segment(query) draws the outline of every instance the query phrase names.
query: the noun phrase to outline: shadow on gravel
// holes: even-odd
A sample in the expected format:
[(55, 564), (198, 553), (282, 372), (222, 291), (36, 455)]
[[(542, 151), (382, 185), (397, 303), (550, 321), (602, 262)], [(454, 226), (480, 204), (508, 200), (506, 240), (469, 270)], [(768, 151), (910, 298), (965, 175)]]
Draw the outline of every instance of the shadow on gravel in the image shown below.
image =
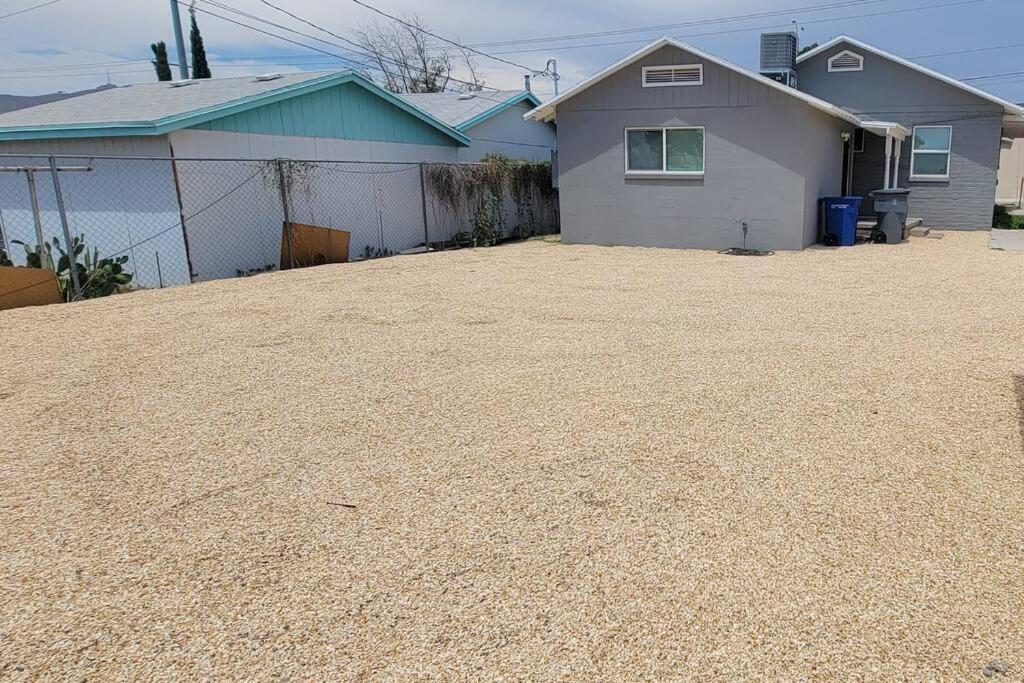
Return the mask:
[(1024, 375), (1013, 375), (1014, 390), (1017, 403), (1017, 419), (1022, 445), (1024, 447)]

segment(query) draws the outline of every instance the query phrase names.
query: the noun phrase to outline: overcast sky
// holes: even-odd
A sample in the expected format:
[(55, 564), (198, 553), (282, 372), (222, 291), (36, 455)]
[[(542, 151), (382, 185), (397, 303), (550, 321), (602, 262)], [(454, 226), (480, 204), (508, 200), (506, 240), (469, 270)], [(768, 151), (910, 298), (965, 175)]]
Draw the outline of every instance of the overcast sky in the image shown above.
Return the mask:
[[(393, 15), (417, 11), (435, 32), (473, 44), (514, 41), (584, 33), (617, 31), (615, 35), (480, 47), (485, 51), (539, 71), (549, 57), (557, 58), (564, 89), (662, 34), (672, 35), (737, 63), (756, 69), (758, 32), (786, 27), (792, 19), (800, 22), (802, 45), (846, 33), (906, 58), (991, 47), (998, 49), (918, 59), (922, 64), (956, 77), (1024, 72), (1024, 0), (692, 0), (668, 2), (654, 0), (602, 3), (589, 0), (433, 0), (366, 0)], [(0, 92), (27, 94), (84, 89), (110, 81), (118, 85), (156, 80), (148, 62), (108, 63), (149, 59), (149, 42), (165, 40), (174, 59), (169, 3), (165, 0), (60, 0), (54, 4), (0, 20)], [(343, 68), (351, 65), (205, 14), (198, 15), (214, 78), (272, 71)], [(336, 34), (347, 35), (354, 26), (380, 17), (348, 0), (271, 0)], [(337, 39), (302, 24), (257, 0), (216, 1), (337, 44)], [(489, 86), (520, 88), (523, 69), (481, 57), (479, 61)], [(977, 86), (1014, 101), (1024, 101), (1024, 74), (973, 82)], [(341, 49), (240, 17), (200, 1), (196, 5), (339, 54)], [(0, 0), (0, 16), (36, 5), (46, 0)], [(535, 91), (548, 95), (552, 88), (551, 80), (535, 79)], [(730, 21), (711, 21), (784, 10), (782, 14)], [(625, 32), (630, 29), (686, 23), (690, 26)], [(832, 10), (798, 10), (832, 4)], [(187, 41), (187, 9), (182, 11)]]

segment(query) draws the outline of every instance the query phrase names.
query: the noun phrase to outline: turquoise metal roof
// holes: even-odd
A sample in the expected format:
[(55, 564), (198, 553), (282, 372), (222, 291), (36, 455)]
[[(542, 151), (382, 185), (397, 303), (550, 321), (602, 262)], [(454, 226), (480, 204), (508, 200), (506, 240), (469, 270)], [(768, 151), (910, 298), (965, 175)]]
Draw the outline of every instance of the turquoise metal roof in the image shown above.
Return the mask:
[[(160, 135), (184, 128), (205, 128), (215, 130), (238, 130), (284, 135), (316, 134), (331, 137), (428, 144), (469, 146), (471, 140), (459, 131), (360, 75), (349, 71), (307, 76), (302, 80), (240, 97), (240, 85), (280, 85), (270, 81), (257, 81), (254, 77), (205, 80), (174, 89), (166, 83), (120, 88), (0, 115), (0, 140), (18, 140)], [(130, 102), (142, 98), (139, 109), (146, 113), (173, 110), (203, 98), (197, 96), (201, 91), (209, 101), (211, 92), (220, 93), (219, 101), (203, 107), (140, 120), (117, 120), (108, 115), (104, 118), (101, 98), (109, 93), (122, 102), (128, 97)], [(119, 113), (128, 108), (122, 105), (115, 108)], [(147, 101), (146, 95), (157, 96)]]

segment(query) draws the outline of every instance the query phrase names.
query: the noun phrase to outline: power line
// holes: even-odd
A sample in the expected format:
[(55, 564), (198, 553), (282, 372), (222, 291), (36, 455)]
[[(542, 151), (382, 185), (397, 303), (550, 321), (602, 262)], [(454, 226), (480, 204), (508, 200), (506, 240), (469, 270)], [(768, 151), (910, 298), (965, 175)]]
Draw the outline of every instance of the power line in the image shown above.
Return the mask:
[[(294, 19), (323, 32), (344, 42), (353, 45), (362, 50), (364, 46), (350, 39), (340, 35), (330, 30), (266, 0), (259, 0), (264, 4), (289, 16)], [(393, 62), (400, 68), (409, 68), (418, 69), (425, 73), (426, 69), (421, 69), (412, 66), (407, 62), (401, 63), (396, 60), (391, 59), (385, 55), (379, 53), (375, 54), (359, 52), (364, 54), (369, 58), (376, 61), (383, 60)], [(479, 83), (470, 83), (453, 79), (449, 75), (449, 80), (455, 80), (464, 84), (469, 85), (475, 88), (482, 87)]]
[[(346, 50), (351, 54), (355, 54), (373, 60), (377, 60), (374, 55), (359, 51), (350, 49), (332, 42), (277, 23), (238, 9), (216, 0), (199, 0), (202, 2), (216, 6), (246, 17), (316, 41), (334, 47)], [(252, 26), (197, 7), (198, 10), (265, 34), (311, 49), (354, 63), (363, 69), (372, 69), (377, 70), (393, 78), (401, 76), (388, 71), (379, 64), (366, 64), (342, 57), (334, 53), (311, 46)], [(426, 69), (405, 62), (401, 62), (382, 55), (381, 59), (389, 62), (399, 67), (426, 73)], [(484, 88), (497, 92), (499, 89), (448, 76), (447, 80), (475, 88)], [(347, 42), (358, 45), (352, 41), (342, 38)], [(185, 4), (182, 0), (178, 0), (179, 4)]]
[[(303, 61), (303, 65), (320, 64), (335, 64), (337, 60), (325, 61), (322, 55), (284, 55), (270, 56), (262, 55), (260, 56), (243, 56), (228, 58), (209, 58), (210, 63), (218, 64), (223, 67), (238, 66), (254, 66), (258, 64), (247, 64), (243, 62), (265, 62), (270, 65), (288, 65), (288, 60)], [(137, 59), (127, 59), (104, 62), (99, 62), (75, 64), (61, 64), (49, 66), (19, 67), (0, 69), (0, 74), (11, 73), (22, 73), (69, 70), (75, 69), (125, 65), (152, 62), (148, 57)], [(77, 74), (40, 74), (59, 76), (65, 75), (72, 76)]]
[[(952, 2), (919, 6), (917, 7), (883, 11), (801, 21), (800, 25), (827, 23), (852, 19), (874, 17), (920, 11), (987, 2), (987, 0), (959, 0)], [(631, 45), (650, 42), (653, 38), (640, 39), (564, 46), (553, 46), (516, 50), (501, 52), (496, 54), (516, 54), (536, 52), (549, 52), (555, 50), (567, 50), (624, 45)], [(673, 36), (678, 39), (682, 39), (758, 31), (791, 27), (791, 23), (711, 31)]]
[(947, 56), (982, 52), (1021, 47), (1024, 47), (1024, 43), (1017, 43), (1014, 44), (986, 47), (954, 51), (935, 53), (912, 57), (909, 59), (924, 59), (942, 56)]
[(39, 66), (35, 67), (20, 67), (0, 69), (0, 73), (20, 73), (42, 71), (49, 71), (65, 69), (90, 68), (105, 66), (111, 66), (124, 65), (134, 63), (148, 62), (148, 59), (137, 59), (135, 60), (121, 60), (102, 62), (87, 63), (72, 65)]
[(842, 0), (820, 5), (769, 11), (710, 19), (696, 20), (686, 22), (585, 33), (561, 35), (514, 40), (499, 41), (473, 44), (477, 47), (496, 47), (544, 42), (548, 41), (600, 37), (652, 31), (663, 31), (693, 26), (723, 23), (782, 15), (789, 15), (797, 13), (818, 11), (885, 2), (891, 2), (891, 0)]
[[(275, 33), (263, 30), (202, 8), (195, 8), (199, 11), (277, 38), (356, 64), (362, 68), (377, 70), (393, 78), (401, 76), (388, 71), (379, 64), (363, 64), (328, 51), (293, 40)], [(321, 43), (343, 49), (347, 49), (337, 44), (279, 24), (250, 13), (239, 10), (217, 0), (200, 0), (200, 1), (293, 33), (306, 37)], [(447, 80), (465, 85), (475, 89), (480, 88), (500, 93), (500, 89), (456, 78), (452, 76), (446, 76)], [(381, 55), (380, 59), (390, 62), (398, 67), (426, 73), (426, 69)], [(349, 54), (356, 54), (373, 60), (377, 59), (374, 55), (355, 50), (348, 49)], [(474, 95), (482, 99), (501, 104), (503, 100), (493, 99), (475, 91)], [(349, 39), (341, 38), (347, 42), (358, 45)], [(181, 4), (185, 4), (183, 0), (176, 0)]]
[(0, 19), (4, 19), (29, 12), (38, 9), (61, 2), (61, 0), (48, 0), (48, 1), (13, 12), (4, 15), (0, 15)]
[[(479, 50), (446, 38), (393, 15), (387, 13), (361, 0), (353, 0), (354, 3), (401, 24), (404, 26), (431, 36), (437, 39), (473, 53), (491, 59), (531, 72), (536, 70), (532, 68)], [(888, 1), (886, 0), (857, 0), (860, 1)]]
[[(272, 32), (267, 31), (197, 6), (196, 11), (219, 18), (232, 24), (246, 28), (271, 37), (333, 57), (337, 59), (357, 66), (364, 69), (371, 68), (362, 63), (335, 53), (313, 46), (292, 39)], [(306, 36), (316, 40), (330, 44), (317, 38), (310, 36)], [(180, 5), (187, 5), (181, 0), (177, 0)], [(303, 35), (306, 35), (296, 31), (291, 31)]]
[(998, 74), (993, 74), (962, 78), (958, 80), (966, 82), (971, 81), (983, 80), (1007, 77), (1013, 77), (1024, 76), (1024, 71), (1018, 71), (1016, 72), (1010, 72)]

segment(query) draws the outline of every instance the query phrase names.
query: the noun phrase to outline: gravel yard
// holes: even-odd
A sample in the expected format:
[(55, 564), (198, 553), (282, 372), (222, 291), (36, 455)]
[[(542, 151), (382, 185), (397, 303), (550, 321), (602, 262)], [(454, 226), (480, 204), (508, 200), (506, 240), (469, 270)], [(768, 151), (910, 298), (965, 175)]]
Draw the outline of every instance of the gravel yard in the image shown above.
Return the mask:
[(743, 258), (691, 251), (573, 246), (542, 241), (295, 271), (0, 314), (0, 515), (0, 679), (467, 678), (975, 678), (993, 658), (1007, 661), (1006, 681), (1024, 678), (1024, 254), (988, 250), (986, 233), (946, 233), (944, 238)]

